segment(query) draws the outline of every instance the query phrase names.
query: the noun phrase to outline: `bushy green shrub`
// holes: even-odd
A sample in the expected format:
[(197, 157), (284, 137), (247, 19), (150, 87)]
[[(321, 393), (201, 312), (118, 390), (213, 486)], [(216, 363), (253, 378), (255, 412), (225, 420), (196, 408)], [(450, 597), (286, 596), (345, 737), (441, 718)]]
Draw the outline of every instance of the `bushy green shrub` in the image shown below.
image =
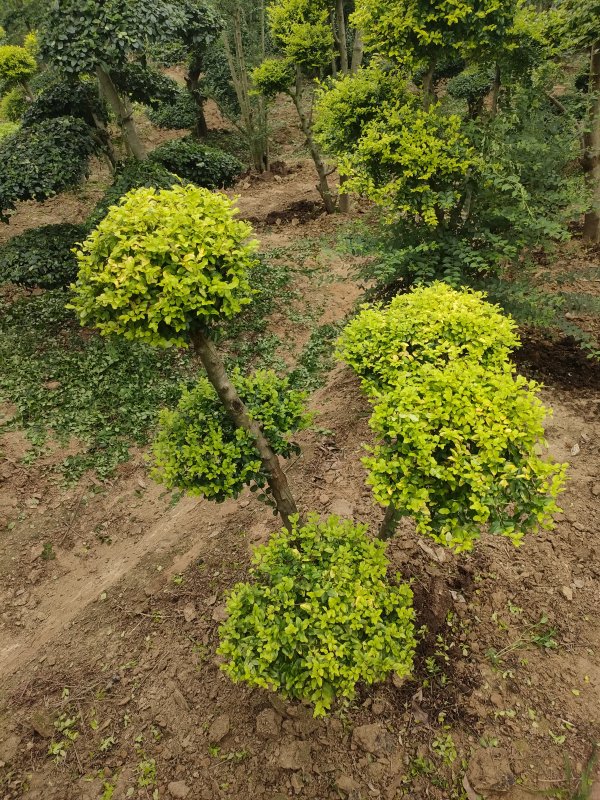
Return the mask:
[(242, 165), (234, 156), (216, 148), (208, 147), (191, 138), (186, 137), (165, 143), (154, 150), (151, 155), (151, 159), (182, 178), (204, 188), (223, 188), (231, 186), (242, 170)]
[(249, 240), (251, 226), (234, 218), (235, 211), (227, 197), (189, 184), (161, 190), (142, 188), (129, 192), (118, 206), (113, 206), (78, 251), (79, 275), (74, 288), (73, 308), (77, 311), (82, 325), (93, 324), (104, 334), (114, 333), (160, 346), (186, 345), (188, 337), (201, 320), (207, 324), (219, 317), (228, 317), (237, 313), (251, 298), (250, 274), (254, 263), (255, 240)]
[(27, 108), (29, 103), (25, 90), (21, 86), (16, 86), (7, 92), (0, 100), (0, 118), (7, 121), (14, 122), (20, 121)]
[(65, 223), (38, 227), (14, 237), (0, 247), (0, 282), (10, 282), (30, 287), (35, 286), (46, 288), (58, 288), (66, 286), (75, 280), (78, 268), (76, 259), (72, 250), (77, 242), (86, 237), (86, 226)]
[(27, 128), (21, 128), (0, 142), (0, 220), (7, 220), (6, 211), (14, 208), (17, 201), (30, 199), (43, 200), (63, 190), (77, 185), (87, 173), (89, 158), (97, 147), (91, 135), (89, 127), (81, 120), (64, 117), (45, 121)]
[(233, 588), (227, 603), (229, 617), (220, 630), (221, 643), (218, 652), (226, 658), (223, 668), (232, 679), (277, 691), (285, 696), (314, 703), (314, 716), (325, 715), (336, 696), (352, 698), (360, 681), (370, 684), (381, 681), (392, 671), (403, 677), (411, 672), (415, 643), (411, 589), (405, 585), (389, 585), (386, 575), (388, 565), (384, 543), (368, 539), (365, 526), (331, 517), (324, 522), (312, 514), (305, 526), (294, 521), (292, 531), (282, 530), (255, 553), (252, 583), (242, 583)]
[(80, 118), (93, 128), (97, 120), (104, 123), (108, 122), (108, 114), (104, 103), (99, 96), (96, 82), (70, 79), (59, 82), (54, 82), (40, 91), (33, 101), (29, 103), (23, 116), (23, 125), (29, 127), (47, 119), (62, 117)]
[(460, 364), (475, 363), (491, 370), (502, 371), (512, 351), (520, 345), (514, 322), (503, 314), (498, 307), (484, 301), (485, 294), (467, 290), (457, 291), (441, 281), (426, 287), (419, 287), (409, 293), (396, 296), (387, 307), (367, 306), (346, 326), (337, 343), (338, 356), (356, 371), (368, 392), (373, 394), (384, 393), (402, 381), (407, 374), (417, 374), (427, 363), (440, 368), (453, 361)]
[(125, 93), (132, 100), (151, 107), (156, 107), (163, 103), (174, 103), (180, 91), (178, 83), (163, 73), (149, 66), (145, 66), (138, 62), (129, 61), (115, 69), (111, 69), (111, 77), (119, 90)]
[(15, 133), (19, 127), (17, 123), (11, 122), (0, 122), (0, 140)]
[(542, 461), (535, 451), (544, 441), (543, 421), (547, 412), (535, 395), (536, 385), (507, 371), (499, 372), (470, 360), (460, 359), (440, 368), (428, 363), (384, 393), (375, 407), (370, 424), (380, 440), (371, 455), (362, 460), (370, 472), (368, 479), (377, 500), (385, 506), (392, 504), (399, 513), (413, 516), (418, 531), (459, 552), (470, 550), (486, 525), (491, 533), (509, 537), (517, 546), (526, 533), (553, 526), (552, 514), (559, 510), (555, 501), (563, 483), (566, 466)]
[(196, 122), (197, 109), (193, 98), (187, 90), (180, 89), (174, 98), (172, 102), (164, 102), (158, 103), (149, 109), (147, 115), (151, 122), (159, 128), (179, 130), (189, 129), (193, 128)]
[[(207, 378), (201, 378), (196, 387), (184, 393), (175, 411), (163, 410), (160, 416), (160, 429), (153, 448), (156, 466), (155, 478), (170, 488), (175, 488), (219, 502), (239, 495), (245, 486), (265, 488), (267, 478), (253, 439), (248, 432), (235, 426)], [(305, 393), (292, 390), (287, 380), (270, 371), (260, 371), (247, 378), (236, 372), (232, 375), (232, 381), (253, 418), (259, 422), (274, 451), (285, 458), (300, 450), (288, 437), (309, 425), (310, 419), (304, 409)]]
[(485, 96), (490, 92), (492, 83), (492, 77), (488, 71), (476, 69), (469, 69), (452, 78), (448, 83), (447, 88), (448, 95), (460, 100), (464, 100), (467, 104), (470, 116), (474, 116), (482, 110)]
[(273, 98), (280, 93), (287, 92), (294, 83), (295, 79), (295, 70), (293, 62), (287, 59), (275, 58), (270, 58), (264, 60), (252, 73), (252, 80), (256, 90), (266, 97)]
[(131, 158), (118, 165), (112, 185), (108, 188), (92, 212), (87, 222), (89, 227), (93, 228), (105, 217), (108, 210), (111, 206), (118, 204), (122, 197), (132, 190), (144, 187), (158, 189), (167, 189), (182, 183), (181, 179), (161, 165), (149, 159), (142, 161)]
[(18, 84), (25, 84), (37, 70), (37, 65), (35, 60), (25, 48), (14, 45), (5, 44), (0, 46), (0, 81), (4, 86), (8, 88)]

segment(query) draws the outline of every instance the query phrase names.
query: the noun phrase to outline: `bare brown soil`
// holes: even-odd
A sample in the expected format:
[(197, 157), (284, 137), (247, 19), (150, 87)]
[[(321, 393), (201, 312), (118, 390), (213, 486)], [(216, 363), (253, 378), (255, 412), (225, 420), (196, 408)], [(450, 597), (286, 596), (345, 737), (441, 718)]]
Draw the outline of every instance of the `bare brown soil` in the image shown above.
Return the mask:
[[(426, 624), (412, 680), (362, 689), (354, 703), (339, 706), (328, 720), (314, 720), (308, 708), (230, 682), (220, 670), (215, 652), (226, 590), (246, 576), (252, 547), (265, 540), (277, 524), (252, 494), (220, 506), (189, 497), (176, 502), (148, 478), (144, 454), (138, 451), (111, 481), (101, 483), (89, 475), (68, 492), (54, 483), (47, 467), (65, 454), (58, 451), (29, 466), (20, 460), (28, 446), (19, 431), (3, 435), (0, 446), (0, 799), (115, 800), (131, 797), (200, 800), (281, 800), (285, 798), (469, 798), (573, 798), (600, 734), (600, 393), (581, 363), (574, 369), (582, 380), (568, 381), (567, 358), (527, 345), (520, 368), (545, 379), (544, 401), (555, 409), (546, 429), (553, 457), (570, 462), (569, 481), (556, 531), (529, 538), (521, 548), (485, 536), (473, 555), (457, 557), (417, 536), (406, 522), (389, 548), (393, 568), (413, 583), (420, 624)], [(371, 438), (367, 423), (369, 410), (352, 373), (338, 366), (311, 400), (317, 428), (301, 434), (302, 455), (285, 467), (302, 511), (341, 514), (376, 526), (382, 515), (365, 483), (360, 457)], [(329, 237), (343, 221), (313, 215), (318, 201), (312, 169), (303, 159), (287, 158), (289, 172), (268, 178), (248, 177), (236, 189), (241, 215), (254, 219), (264, 247), (274, 249), (303, 238)], [(332, 280), (312, 287), (306, 275), (297, 278), (307, 306), (319, 304), (318, 322), (342, 320), (361, 296), (348, 259), (325, 253)], [(55, 220), (77, 219), (90, 198), (71, 202), (69, 195), (51, 201)], [(78, 735), (56, 762), (47, 751), (67, 718)], [(281, 316), (271, 324), (300, 347), (309, 333)], [(15, 214), (13, 231), (39, 222), (40, 207), (28, 204)], [(42, 548), (51, 541), (53, 559)]]

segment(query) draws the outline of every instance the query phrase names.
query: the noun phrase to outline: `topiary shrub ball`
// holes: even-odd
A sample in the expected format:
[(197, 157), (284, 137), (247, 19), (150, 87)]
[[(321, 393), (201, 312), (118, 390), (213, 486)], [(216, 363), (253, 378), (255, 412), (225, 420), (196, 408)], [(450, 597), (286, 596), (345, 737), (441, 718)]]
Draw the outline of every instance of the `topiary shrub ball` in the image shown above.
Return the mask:
[(456, 290), (441, 281), (425, 287), (419, 287), (408, 293), (396, 296), (387, 307), (367, 306), (346, 326), (337, 343), (337, 353), (340, 359), (353, 368), (360, 377), (367, 392), (377, 394), (395, 386), (405, 373), (418, 372), (425, 363), (442, 366), (453, 361), (467, 359), (491, 369), (510, 369), (506, 362), (513, 350), (519, 346), (515, 323), (495, 305), (485, 301), (485, 294), (464, 289)]
[(61, 288), (68, 285), (77, 278), (78, 265), (73, 250), (77, 242), (81, 241), (86, 235), (86, 226), (73, 224), (56, 224), (38, 227), (30, 230), (11, 239), (0, 248), (0, 282), (10, 282), (28, 287)]
[(186, 137), (165, 143), (154, 150), (150, 157), (154, 161), (159, 163), (168, 170), (190, 182), (206, 188), (224, 188), (232, 186), (244, 167), (234, 156), (217, 148), (208, 147), (191, 138)]
[(256, 262), (253, 255), (258, 243), (251, 238), (251, 225), (235, 219), (236, 210), (226, 196), (190, 184), (161, 190), (142, 188), (127, 193), (118, 205), (113, 206), (77, 252), (79, 268), (72, 304), (82, 325), (94, 325), (104, 334), (114, 333), (160, 346), (185, 346), (191, 333), (200, 326), (207, 326), (223, 317), (230, 317), (251, 301), (250, 273)]
[[(175, 410), (162, 410), (159, 420), (159, 431), (153, 446), (156, 467), (153, 477), (170, 488), (175, 488), (219, 502), (239, 495), (246, 485), (268, 491), (266, 474), (252, 437), (249, 433), (236, 427), (207, 378), (201, 378), (195, 388), (184, 392)], [(312, 417), (305, 410), (306, 394), (291, 389), (288, 379), (278, 377), (273, 371), (258, 371), (247, 378), (235, 371), (231, 380), (253, 419), (259, 422), (263, 431), (275, 453), (286, 458), (299, 451), (299, 447), (290, 439), (290, 435), (307, 427)]]
[(221, 628), (219, 652), (226, 659), (222, 669), (234, 680), (276, 691), (284, 696), (314, 703), (314, 716), (322, 716), (330, 709), (335, 697), (353, 698), (358, 682), (375, 683), (394, 672), (403, 677), (411, 672), (415, 645), (412, 593), (407, 585), (392, 585), (387, 581), (386, 543), (368, 538), (366, 526), (331, 517), (323, 522), (313, 513), (304, 526), (294, 519), (291, 532), (285, 529), (273, 535), (268, 544), (257, 549), (252, 572), (253, 582), (235, 585), (227, 601), (228, 619)]

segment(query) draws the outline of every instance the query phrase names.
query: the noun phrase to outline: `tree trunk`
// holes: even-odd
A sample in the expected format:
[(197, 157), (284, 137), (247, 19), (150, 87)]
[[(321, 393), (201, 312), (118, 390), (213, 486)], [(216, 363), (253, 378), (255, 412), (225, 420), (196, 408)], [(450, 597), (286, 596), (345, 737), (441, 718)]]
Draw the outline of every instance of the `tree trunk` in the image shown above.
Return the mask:
[(200, 87), (200, 77), (203, 67), (201, 59), (192, 59), (185, 80), (187, 89), (194, 101), (196, 106), (196, 117), (193, 135), (197, 138), (206, 138), (208, 135), (208, 128), (204, 112), (204, 105), (206, 98), (203, 94)]
[(385, 514), (378, 533), (378, 538), (382, 540), (389, 540), (394, 536), (398, 522), (399, 514), (394, 504), (390, 503), (386, 510)]
[(301, 129), (305, 136), (308, 147), (315, 165), (319, 180), (318, 190), (322, 198), (327, 213), (332, 215), (336, 210), (336, 202), (328, 183), (327, 176), (327, 171), (320, 151), (313, 137), (310, 124), (302, 108), (301, 101), (302, 100), (301, 81), (300, 77), (297, 78), (296, 90), (290, 93), (298, 114), (300, 123)]
[(351, 71), (356, 72), (362, 64), (364, 49), (364, 44), (361, 31), (357, 28), (355, 31), (351, 63)]
[(425, 110), (428, 110), (436, 99), (433, 88), (433, 77), (435, 69), (435, 62), (433, 59), (430, 63), (426, 73), (424, 74), (422, 82), (423, 86), (423, 106)]
[(227, 375), (221, 358), (213, 342), (201, 331), (196, 331), (191, 337), (194, 348), (202, 362), (208, 377), (224, 407), (236, 426), (247, 431), (253, 438), (263, 466), (277, 509), (286, 528), (291, 529), (290, 517), (297, 513), (297, 508), (278, 458), (265, 436), (259, 423), (252, 419), (247, 409)]
[(340, 70), (343, 75), (347, 75), (349, 71), (348, 54), (348, 49), (345, 17), (344, 12), (344, 0), (336, 0), (337, 41), (340, 55)]
[(496, 62), (494, 70), (494, 76), (491, 93), (491, 117), (496, 117), (498, 110), (498, 104), (501, 85), (501, 73), (499, 64)]
[(121, 98), (108, 72), (98, 66), (96, 70), (102, 93), (111, 107), (117, 119), (118, 124), (122, 131), (125, 139), (134, 158), (141, 160), (146, 159), (146, 151), (144, 146), (139, 138), (133, 118), (132, 111), (129, 101)]
[(591, 48), (590, 71), (590, 90), (591, 104), (589, 116), (584, 134), (584, 145), (583, 166), (586, 183), (590, 191), (592, 202), (592, 207), (585, 215), (583, 235), (585, 240), (591, 243), (600, 243), (600, 40)]

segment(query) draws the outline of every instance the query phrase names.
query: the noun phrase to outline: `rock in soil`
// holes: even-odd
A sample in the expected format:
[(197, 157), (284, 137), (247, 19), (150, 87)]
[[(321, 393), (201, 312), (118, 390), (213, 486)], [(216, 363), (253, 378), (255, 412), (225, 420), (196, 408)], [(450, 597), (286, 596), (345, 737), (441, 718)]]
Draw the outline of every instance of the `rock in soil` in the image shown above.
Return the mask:
[(281, 728), (281, 716), (273, 709), (267, 708), (258, 714), (256, 721), (256, 733), (259, 737), (267, 739), (276, 739), (279, 737)]
[(373, 723), (360, 726), (354, 729), (353, 734), (353, 743), (361, 749), (371, 754), (378, 755), (388, 753), (393, 749), (394, 741), (392, 736), (381, 723)]
[(480, 749), (475, 752), (470, 761), (467, 771), (468, 780), (475, 791), (484, 796), (491, 791), (504, 792), (514, 785), (515, 777), (512, 772), (506, 751), (499, 749)]
[(188, 797), (190, 790), (184, 781), (176, 781), (168, 784), (168, 791), (171, 797), (180, 799), (184, 799)]
[(208, 733), (208, 739), (211, 744), (216, 744), (221, 742), (227, 735), (230, 729), (230, 719), (228, 715), (224, 714), (217, 717), (210, 726)]
[(309, 770), (312, 768), (311, 747), (310, 742), (295, 740), (281, 746), (278, 762), (280, 768), (288, 770)]

